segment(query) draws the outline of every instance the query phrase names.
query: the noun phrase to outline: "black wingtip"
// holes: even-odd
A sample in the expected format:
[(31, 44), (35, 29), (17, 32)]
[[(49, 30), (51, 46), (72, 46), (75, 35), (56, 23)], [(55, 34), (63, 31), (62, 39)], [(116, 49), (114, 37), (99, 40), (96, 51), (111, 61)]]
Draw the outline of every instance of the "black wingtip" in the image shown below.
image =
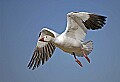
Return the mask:
[(94, 14), (89, 14), (90, 18), (84, 22), (83, 22), (86, 28), (89, 29), (95, 30), (100, 29), (106, 24), (105, 22), (107, 17), (105, 16), (98, 15)]

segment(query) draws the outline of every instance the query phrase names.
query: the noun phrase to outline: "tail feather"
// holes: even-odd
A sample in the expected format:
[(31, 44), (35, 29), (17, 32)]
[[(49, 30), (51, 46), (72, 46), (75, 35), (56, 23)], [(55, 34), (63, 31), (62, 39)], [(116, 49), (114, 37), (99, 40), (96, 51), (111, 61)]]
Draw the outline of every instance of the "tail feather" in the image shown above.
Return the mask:
[(85, 50), (85, 52), (87, 55), (92, 52), (93, 48), (93, 41), (89, 40), (89, 41), (83, 43), (83, 47)]
[[(85, 54), (88, 55), (92, 52), (93, 48), (93, 42), (90, 40), (82, 43)], [(76, 55), (76, 56), (80, 57), (84, 57), (83, 56), (82, 50), (81, 52), (77, 52)]]

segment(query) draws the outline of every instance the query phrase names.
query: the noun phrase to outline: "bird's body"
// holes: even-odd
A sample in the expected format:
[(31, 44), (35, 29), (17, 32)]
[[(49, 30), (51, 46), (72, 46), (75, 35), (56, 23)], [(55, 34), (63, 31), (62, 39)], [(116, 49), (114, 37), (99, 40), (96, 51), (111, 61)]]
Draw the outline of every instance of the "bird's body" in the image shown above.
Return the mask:
[(96, 30), (102, 28), (105, 23), (105, 21), (104, 23), (106, 17), (90, 13), (84, 12), (71, 12), (67, 14), (67, 26), (65, 31), (61, 34), (59, 34), (47, 28), (43, 28), (40, 33), (39, 36), (38, 40), (37, 45), (34, 52), (31, 60), (29, 64), (28, 65), (29, 68), (33, 67), (33, 69), (34, 69), (40, 65), (42, 61), (42, 64), (50, 58), (48, 57), (51, 57), (56, 47), (57, 47), (64, 51), (65, 52), (69, 53), (73, 55), (77, 63), (81, 66), (83, 66), (80, 61), (76, 58), (76, 56), (81, 57), (85, 57), (90, 64), (90, 59), (86, 56), (92, 51), (93, 47), (93, 42), (89, 40), (90, 41), (84, 41), (84, 39), (87, 33), (87, 30), (92, 29), (92, 30)]
[(58, 36), (55, 41), (54, 43), (56, 47), (58, 47), (64, 51), (69, 53), (78, 51), (80, 49), (81, 43), (79, 40), (76, 40), (72, 38), (64, 36), (64, 34), (59, 36)]

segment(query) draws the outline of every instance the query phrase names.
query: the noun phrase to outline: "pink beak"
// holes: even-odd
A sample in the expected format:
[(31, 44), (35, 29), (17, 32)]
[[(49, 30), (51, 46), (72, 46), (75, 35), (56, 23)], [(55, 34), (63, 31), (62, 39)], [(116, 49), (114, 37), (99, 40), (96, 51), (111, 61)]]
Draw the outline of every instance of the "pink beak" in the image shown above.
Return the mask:
[(43, 41), (44, 43), (44, 37), (40, 39), (39, 40), (39, 41)]

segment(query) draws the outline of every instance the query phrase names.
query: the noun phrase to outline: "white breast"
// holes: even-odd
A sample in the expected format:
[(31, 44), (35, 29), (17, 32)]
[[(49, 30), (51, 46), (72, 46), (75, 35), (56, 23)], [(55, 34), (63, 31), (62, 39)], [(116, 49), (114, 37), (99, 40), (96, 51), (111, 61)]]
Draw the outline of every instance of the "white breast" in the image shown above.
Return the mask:
[(72, 39), (74, 38), (67, 37), (63, 34), (62, 34), (56, 38), (55, 42), (54, 42), (56, 47), (58, 47), (64, 51), (70, 53), (79, 51), (81, 46), (81, 42), (78, 40)]

